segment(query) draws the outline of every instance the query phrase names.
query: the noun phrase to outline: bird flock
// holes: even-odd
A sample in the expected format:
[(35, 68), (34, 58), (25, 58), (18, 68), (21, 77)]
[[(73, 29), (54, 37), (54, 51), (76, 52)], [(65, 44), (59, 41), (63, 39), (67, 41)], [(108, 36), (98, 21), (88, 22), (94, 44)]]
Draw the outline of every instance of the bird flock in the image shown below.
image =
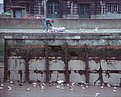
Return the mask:
[[(81, 81), (81, 83), (72, 82), (67, 84), (65, 84), (64, 80), (58, 80), (57, 83), (49, 83), (49, 87), (54, 86), (55, 86), (57, 90), (60, 89), (60, 90), (64, 90), (65, 87), (69, 87), (67, 88), (71, 90), (69, 91), (74, 91), (75, 86), (77, 86), (77, 85), (81, 87), (83, 91), (84, 90), (85, 90), (89, 88), (90, 87), (88, 83), (86, 83), (83, 81)], [(32, 82), (29, 84), (31, 84), (33, 88), (40, 87), (41, 90), (45, 90), (47, 88), (47, 84), (46, 83), (38, 82), (40, 83), (36, 82)], [(112, 92), (117, 92), (117, 87), (116, 86), (112, 86), (109, 84), (105, 85), (107, 86), (102, 85), (101, 84), (100, 89), (104, 89), (104, 87), (107, 87), (112, 89)], [(12, 85), (16, 85), (14, 81), (9, 81), (9, 85), (7, 85), (7, 89), (8, 91), (12, 91)], [(4, 87), (5, 83), (4, 82), (0, 82), (0, 90), (4, 90)], [(94, 97), (101, 97), (101, 94), (103, 93), (97, 92), (94, 94)], [(26, 91), (30, 91), (31, 90), (29, 86), (28, 88), (27, 86)], [(25, 84), (23, 83), (19, 83), (22, 84), (17, 86), (22, 86)]]

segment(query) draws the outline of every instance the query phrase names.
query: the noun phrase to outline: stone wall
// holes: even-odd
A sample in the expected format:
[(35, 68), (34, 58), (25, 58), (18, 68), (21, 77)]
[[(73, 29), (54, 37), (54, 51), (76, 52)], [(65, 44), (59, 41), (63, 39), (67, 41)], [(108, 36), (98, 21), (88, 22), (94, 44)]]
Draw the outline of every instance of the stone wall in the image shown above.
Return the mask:
[[(89, 29), (93, 29), (98, 26), (101, 29), (120, 29), (121, 27), (121, 19), (55, 19), (55, 23), (52, 25), (57, 26), (63, 26), (67, 29), (78, 29), (82, 28)], [(19, 29), (42, 29), (43, 27), (43, 21), (45, 20), (41, 19), (21, 19), (5, 18), (0, 18), (0, 28), (4, 28), (5, 29), (9, 28), (14, 29), (12, 28)]]

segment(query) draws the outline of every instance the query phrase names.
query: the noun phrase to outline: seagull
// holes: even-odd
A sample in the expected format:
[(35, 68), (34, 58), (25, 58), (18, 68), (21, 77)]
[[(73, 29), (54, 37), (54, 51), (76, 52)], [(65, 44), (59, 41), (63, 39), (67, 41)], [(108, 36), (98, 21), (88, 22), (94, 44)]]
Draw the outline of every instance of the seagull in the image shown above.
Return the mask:
[(11, 91), (13, 89), (9, 86), (8, 85), (8, 90)]
[(56, 88), (58, 89), (62, 86), (59, 85), (57, 85)]
[(85, 87), (82, 87), (83, 90), (85, 90)]
[(72, 82), (72, 86), (76, 85), (75, 84), (75, 82)]
[(111, 85), (109, 84), (106, 85), (109, 87), (111, 87)]
[(83, 29), (81, 27), (79, 30), (83, 31)]
[(29, 89), (31, 88), (27, 88), (27, 91), (31, 90)]
[(44, 85), (41, 85), (41, 88), (42, 90), (46, 88), (45, 87)]
[(81, 88), (83, 86), (81, 83)]
[(56, 83), (60, 84), (64, 82), (63, 80), (56, 81), (58, 82)]
[(80, 82), (83, 83), (84, 85), (87, 84), (83, 81)]
[(62, 85), (61, 89), (63, 90), (64, 88)]
[(44, 83), (41, 84), (44, 86), (46, 86), (46, 84)]
[(87, 88), (90, 86), (86, 85), (86, 89)]
[(102, 89), (105, 87), (101, 86), (101, 90)]
[(1, 82), (1, 87), (3, 87), (4, 86)]
[(95, 29), (96, 32), (98, 32), (98, 27), (99, 29), (98, 25)]
[(13, 84), (13, 81), (10, 81), (11, 84)]
[(14, 81), (10, 81), (10, 84), (15, 84)]
[(95, 96), (96, 97), (102, 93), (96, 93)]
[(113, 87), (113, 92), (116, 92), (116, 87)]
[(37, 79), (37, 82), (40, 83), (41, 81)]
[(113, 92), (117, 92), (114, 88), (113, 91)]
[(33, 85), (33, 87), (36, 87), (37, 85), (38, 84), (34, 82)]
[(116, 87), (113, 88), (116, 89)]
[(69, 86), (69, 84), (66, 85)]

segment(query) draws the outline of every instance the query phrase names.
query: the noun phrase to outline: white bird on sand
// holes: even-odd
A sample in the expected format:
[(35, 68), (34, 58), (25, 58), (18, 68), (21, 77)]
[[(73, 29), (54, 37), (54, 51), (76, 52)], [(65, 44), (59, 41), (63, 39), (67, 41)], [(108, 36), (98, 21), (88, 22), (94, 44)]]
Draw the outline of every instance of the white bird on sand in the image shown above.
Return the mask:
[(96, 93), (95, 96), (96, 97), (102, 93)]
[(113, 92), (117, 92), (116, 89), (116, 87), (113, 87)]
[(98, 27), (99, 29), (98, 25), (95, 29), (96, 32), (98, 32)]
[(57, 85), (56, 88), (58, 89), (62, 86), (59, 85)]
[(80, 28), (79, 30), (84, 31), (85, 29), (84, 28)]
[(41, 88), (42, 90), (46, 88), (45, 87), (44, 85), (41, 85)]
[(87, 88), (90, 86), (86, 85), (86, 89)]
[(34, 82), (33, 85), (33, 87), (37, 87), (37, 83)]
[(113, 88), (116, 89), (116, 87)]
[(12, 84), (14, 84), (14, 82), (12, 81), (9, 82)]
[(102, 89), (105, 87), (101, 86), (101, 90)]
[(11, 91), (13, 89), (9, 86), (8, 85), (8, 90)]
[(60, 84), (64, 82), (63, 80), (56, 81), (58, 82), (56, 83)]
[(70, 87), (70, 90), (73, 91), (74, 90), (73, 87)]
[(31, 90), (29, 89), (31, 88), (27, 88), (27, 91)]
[(80, 82), (83, 83), (84, 85), (88, 84), (83, 81)]
[(62, 85), (61, 89), (63, 90), (64, 88)]
[(46, 86), (46, 84), (44, 83), (41, 84), (44, 86)]
[(109, 84), (106, 85), (109, 87), (111, 87), (111, 85)]
[(1, 82), (1, 87), (3, 87), (4, 86)]
[(116, 89), (113, 89), (113, 92), (117, 92)]
[(75, 84), (75, 82), (72, 82), (72, 86), (76, 85)]
[(67, 86), (70, 86), (68, 83)]
[(82, 87), (83, 90), (85, 90), (85, 87)]
[(81, 83), (81, 88), (83, 86)]

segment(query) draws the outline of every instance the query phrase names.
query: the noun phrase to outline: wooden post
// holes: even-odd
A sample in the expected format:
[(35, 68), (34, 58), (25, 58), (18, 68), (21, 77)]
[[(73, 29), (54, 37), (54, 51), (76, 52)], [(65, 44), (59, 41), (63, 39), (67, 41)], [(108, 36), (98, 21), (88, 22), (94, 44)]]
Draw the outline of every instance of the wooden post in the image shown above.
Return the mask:
[(68, 60), (68, 47), (67, 49), (68, 44), (66, 43), (65, 43), (64, 56), (65, 57), (64, 61), (65, 65), (65, 79), (66, 83), (67, 83), (71, 82), (69, 80), (69, 75), (68, 62), (69, 58)]
[(7, 70), (8, 72), (8, 47), (7, 49), (8, 44), (8, 40), (6, 38), (4, 41), (4, 81), (7, 81), (8, 77)]
[(85, 49), (84, 47), (85, 55), (85, 64), (86, 74), (85, 72), (86, 80), (85, 78), (86, 83), (89, 83), (89, 66), (88, 57), (88, 53), (86, 43), (85, 45)]
[(121, 86), (121, 77), (120, 79), (120, 88)]
[(26, 54), (25, 57), (25, 81), (29, 82), (30, 81), (29, 74), (29, 50), (28, 47), (25, 53)]
[(49, 53), (48, 44), (45, 44), (45, 54), (46, 64), (45, 62), (46, 68), (46, 73), (45, 71), (46, 75), (46, 83), (49, 83), (49, 59), (48, 58), (49, 56), (48, 51)]

